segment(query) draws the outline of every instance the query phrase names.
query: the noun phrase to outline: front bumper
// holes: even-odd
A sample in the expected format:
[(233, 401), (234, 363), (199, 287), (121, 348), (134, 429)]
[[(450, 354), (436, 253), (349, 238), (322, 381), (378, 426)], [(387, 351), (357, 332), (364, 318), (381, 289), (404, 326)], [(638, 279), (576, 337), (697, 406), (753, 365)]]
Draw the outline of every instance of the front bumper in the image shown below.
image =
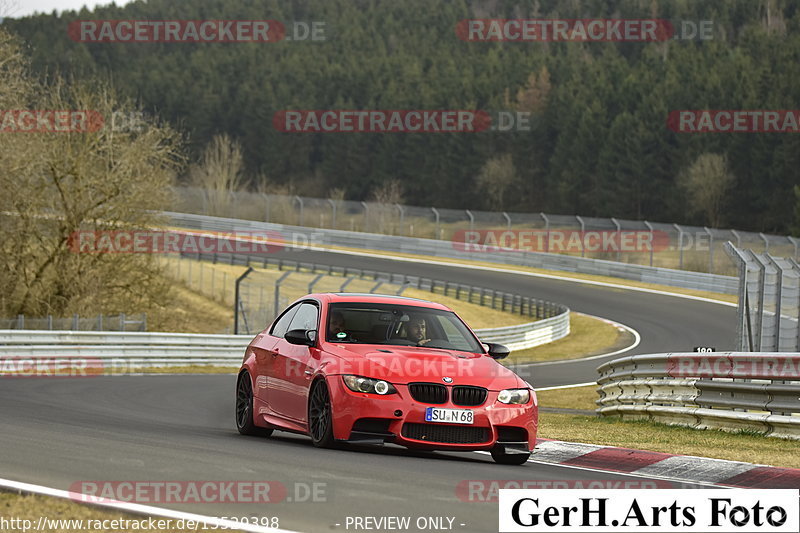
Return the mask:
[[(497, 391), (489, 391), (486, 401), (481, 406), (469, 407), (453, 404), (448, 397), (448, 403), (434, 405), (419, 402), (413, 399), (406, 385), (395, 385), (398, 393), (384, 396), (353, 392), (345, 386), (339, 374), (327, 378), (333, 406), (334, 439), (357, 443), (380, 444), (384, 442), (392, 442), (409, 448), (472, 451), (502, 448), (508, 453), (526, 453), (534, 448), (537, 433), (538, 409), (536, 397), (533, 391), (531, 400), (526, 405), (508, 405), (497, 402)], [(425, 412), (427, 407), (474, 410), (474, 421), (471, 425), (436, 423), (426, 423)]]

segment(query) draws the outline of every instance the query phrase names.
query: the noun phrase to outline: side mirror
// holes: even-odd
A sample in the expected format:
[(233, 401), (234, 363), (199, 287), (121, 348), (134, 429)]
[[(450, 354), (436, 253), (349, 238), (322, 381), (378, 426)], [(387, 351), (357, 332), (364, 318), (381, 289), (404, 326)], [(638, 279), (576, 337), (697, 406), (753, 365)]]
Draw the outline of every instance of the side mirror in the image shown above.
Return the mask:
[(287, 332), (284, 336), (285, 340), (292, 344), (299, 345), (314, 346), (316, 339), (316, 332), (313, 330), (295, 329)]
[(485, 343), (488, 348), (488, 355), (496, 360), (504, 359), (509, 356), (510, 352), (509, 348), (503, 345), (494, 343)]

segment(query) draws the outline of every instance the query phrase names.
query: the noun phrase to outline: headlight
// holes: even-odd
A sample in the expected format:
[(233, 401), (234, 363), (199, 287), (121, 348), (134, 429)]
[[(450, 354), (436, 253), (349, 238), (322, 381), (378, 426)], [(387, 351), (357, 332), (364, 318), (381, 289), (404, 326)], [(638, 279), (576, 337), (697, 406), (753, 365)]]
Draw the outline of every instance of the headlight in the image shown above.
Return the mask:
[(526, 388), (524, 389), (509, 389), (501, 390), (498, 394), (498, 401), (505, 404), (525, 404), (529, 402), (530, 398), (530, 390)]
[(351, 390), (355, 392), (368, 393), (382, 395), (392, 394), (397, 392), (394, 386), (386, 381), (352, 375), (344, 375), (343, 380), (346, 386)]

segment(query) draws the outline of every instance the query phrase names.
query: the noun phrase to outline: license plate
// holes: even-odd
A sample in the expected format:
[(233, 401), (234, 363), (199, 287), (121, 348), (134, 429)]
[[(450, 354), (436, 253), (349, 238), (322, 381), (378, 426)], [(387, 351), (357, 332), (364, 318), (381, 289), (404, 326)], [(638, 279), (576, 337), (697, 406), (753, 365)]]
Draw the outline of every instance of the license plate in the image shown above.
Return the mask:
[(428, 407), (426, 410), (425, 418), (426, 422), (450, 423), (465, 424), (473, 424), (474, 420), (474, 413), (472, 410), (464, 409), (452, 409)]

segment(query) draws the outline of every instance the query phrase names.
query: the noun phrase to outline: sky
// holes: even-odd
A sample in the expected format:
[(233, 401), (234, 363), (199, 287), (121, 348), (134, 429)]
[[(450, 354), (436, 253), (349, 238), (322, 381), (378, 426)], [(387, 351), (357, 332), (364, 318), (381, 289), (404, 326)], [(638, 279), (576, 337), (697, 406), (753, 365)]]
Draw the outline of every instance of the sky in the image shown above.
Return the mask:
[[(36, 12), (45, 13), (51, 13), (54, 9), (58, 11), (69, 10), (77, 10), (85, 5), (92, 8), (98, 5), (107, 5), (111, 3), (111, 0), (0, 0), (0, 18), (5, 17), (11, 17), (15, 18), (30, 15)], [(131, 0), (116, 0), (116, 5), (124, 5)]]

